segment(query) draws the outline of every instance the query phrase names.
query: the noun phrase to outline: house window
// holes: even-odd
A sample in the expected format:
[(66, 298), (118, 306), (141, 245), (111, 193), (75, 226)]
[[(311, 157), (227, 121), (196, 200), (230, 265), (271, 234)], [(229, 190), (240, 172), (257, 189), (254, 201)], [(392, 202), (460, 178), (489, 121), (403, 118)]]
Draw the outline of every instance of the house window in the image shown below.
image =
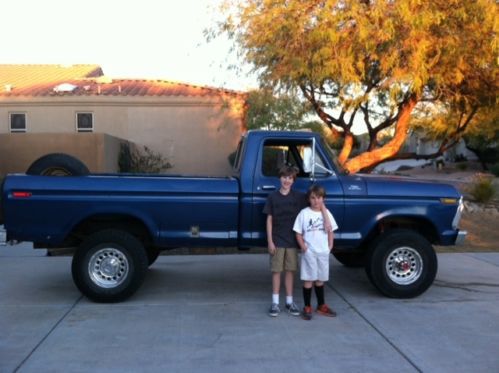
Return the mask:
[(9, 114), (10, 118), (10, 132), (26, 132), (26, 113), (11, 113)]
[(80, 112), (82, 113), (77, 113), (77, 131), (80, 132), (92, 132), (93, 130), (93, 113), (84, 112), (86, 113)]

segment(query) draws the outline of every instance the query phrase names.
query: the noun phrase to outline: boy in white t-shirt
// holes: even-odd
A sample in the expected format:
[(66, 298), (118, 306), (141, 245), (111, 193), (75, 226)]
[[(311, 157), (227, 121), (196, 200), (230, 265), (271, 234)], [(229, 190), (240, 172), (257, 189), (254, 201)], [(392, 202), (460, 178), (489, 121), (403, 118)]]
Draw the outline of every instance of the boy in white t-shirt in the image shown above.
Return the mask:
[(330, 252), (333, 248), (334, 230), (338, 229), (337, 223), (329, 210), (326, 209), (332, 228), (328, 233), (324, 228), (323, 215), (321, 211), (324, 204), (325, 192), (324, 188), (318, 185), (313, 185), (308, 192), (308, 199), (310, 206), (301, 210), (294, 223), (293, 229), (296, 233), (297, 240), (302, 253), (301, 258), (301, 280), (304, 281), (303, 288), (304, 303), (303, 318), (310, 321), (312, 317), (311, 299), (312, 285), (314, 286), (318, 304), (316, 311), (320, 314), (332, 317), (336, 316), (336, 313), (326, 305), (324, 298), (324, 282), (328, 281), (329, 277), (329, 262)]

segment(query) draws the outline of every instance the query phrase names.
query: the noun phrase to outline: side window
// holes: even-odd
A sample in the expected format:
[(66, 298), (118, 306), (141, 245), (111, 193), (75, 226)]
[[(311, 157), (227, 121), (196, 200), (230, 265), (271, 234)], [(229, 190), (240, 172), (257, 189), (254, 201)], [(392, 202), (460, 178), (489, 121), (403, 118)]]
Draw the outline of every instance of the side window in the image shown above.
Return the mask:
[(77, 114), (76, 112), (77, 131), (80, 132), (92, 132), (93, 130), (93, 115), (92, 113), (84, 112), (78, 112)]
[(285, 164), (293, 166), (298, 169), (298, 177), (309, 177), (313, 166), (316, 177), (328, 176), (323, 161), (317, 152), (315, 154), (315, 164), (312, 164), (312, 143), (294, 142), (290, 143), (270, 141), (264, 144), (262, 160), (262, 175), (270, 177), (277, 177), (279, 168)]
[(10, 132), (25, 132), (27, 131), (26, 124), (26, 113), (9, 113), (9, 126)]
[(287, 164), (300, 168), (299, 163), (296, 159), (289, 145), (284, 144), (280, 145), (276, 144), (265, 144), (263, 149), (262, 166), (262, 174), (266, 176), (273, 177), (271, 176), (277, 177), (279, 169), (284, 165)]

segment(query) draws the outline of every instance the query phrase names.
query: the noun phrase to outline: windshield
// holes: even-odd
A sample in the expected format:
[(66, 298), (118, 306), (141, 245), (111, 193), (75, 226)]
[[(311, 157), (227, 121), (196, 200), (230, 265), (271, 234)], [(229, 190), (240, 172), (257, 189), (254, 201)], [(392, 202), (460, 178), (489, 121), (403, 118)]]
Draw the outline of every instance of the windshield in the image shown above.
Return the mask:
[(348, 174), (348, 172), (337, 160), (338, 157), (335, 150), (332, 149), (326, 141), (322, 138), (321, 137), (321, 142), (329, 157), (335, 166), (339, 173), (346, 174)]

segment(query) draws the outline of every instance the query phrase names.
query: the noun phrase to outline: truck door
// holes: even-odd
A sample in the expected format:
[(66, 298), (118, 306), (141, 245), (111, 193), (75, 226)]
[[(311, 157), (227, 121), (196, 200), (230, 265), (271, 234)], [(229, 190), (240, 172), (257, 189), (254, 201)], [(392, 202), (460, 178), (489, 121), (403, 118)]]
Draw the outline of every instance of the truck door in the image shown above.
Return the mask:
[[(336, 174), (334, 167), (317, 144), (309, 139), (293, 139), (285, 138), (279, 139), (273, 138), (264, 141), (260, 149), (254, 173), (252, 190), (253, 194), (252, 213), (252, 225), (251, 240), (255, 246), (266, 246), (266, 234), (265, 221), (266, 217), (263, 213), (263, 208), (269, 193), (279, 189), (280, 185), (278, 170), (284, 164), (295, 166), (298, 170), (298, 176), (292, 188), (306, 193), (310, 186), (315, 182), (324, 187), (326, 191), (326, 204), (332, 213), (341, 230), (344, 212), (343, 190)], [(320, 166), (315, 168), (315, 180), (311, 179), (311, 174), (304, 163), (304, 156), (311, 148), (315, 143), (315, 160)]]

